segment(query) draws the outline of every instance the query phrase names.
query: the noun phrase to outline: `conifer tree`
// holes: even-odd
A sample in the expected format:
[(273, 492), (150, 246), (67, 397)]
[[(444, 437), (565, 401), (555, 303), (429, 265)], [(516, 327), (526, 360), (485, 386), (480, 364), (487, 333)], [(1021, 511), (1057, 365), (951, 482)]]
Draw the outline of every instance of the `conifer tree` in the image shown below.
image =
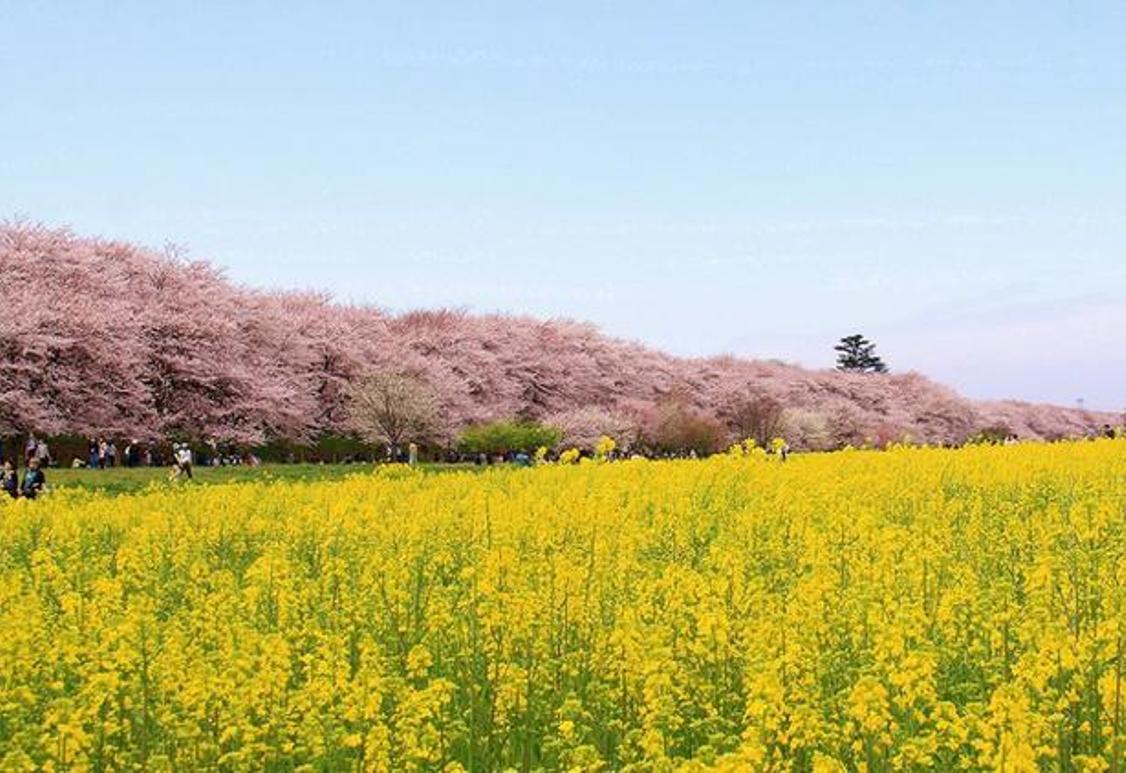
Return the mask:
[(875, 345), (859, 333), (842, 338), (834, 348), (838, 352), (837, 363), (837, 370), (845, 372), (856, 372), (887, 373), (888, 369), (885, 363), (875, 353)]

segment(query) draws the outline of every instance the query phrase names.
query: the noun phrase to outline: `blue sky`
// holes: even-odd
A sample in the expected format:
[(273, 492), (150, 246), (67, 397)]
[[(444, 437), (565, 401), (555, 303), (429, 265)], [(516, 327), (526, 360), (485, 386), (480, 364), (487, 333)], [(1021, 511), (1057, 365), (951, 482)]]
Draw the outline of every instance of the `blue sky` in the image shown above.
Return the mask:
[(442, 305), (591, 319), (608, 332), (684, 354), (732, 353), (829, 366), (837, 336), (867, 332), (895, 370), (918, 369), (975, 397), (1013, 397), (1119, 409), (1126, 400), (1126, 3), (654, 3), (271, 3), (0, 2), (0, 212), (155, 245), (175, 241), (249, 285), (328, 289), (338, 297), (399, 309)]

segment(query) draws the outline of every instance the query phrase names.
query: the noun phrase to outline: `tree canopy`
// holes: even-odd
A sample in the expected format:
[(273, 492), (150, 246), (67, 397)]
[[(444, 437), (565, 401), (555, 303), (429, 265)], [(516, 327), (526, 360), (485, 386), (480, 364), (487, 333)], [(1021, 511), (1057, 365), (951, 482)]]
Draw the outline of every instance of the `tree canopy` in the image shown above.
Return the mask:
[[(331, 433), (386, 439), (395, 434), (391, 423), (362, 421), (355, 400), (357, 385), (370, 374), (405, 374), (441, 408), (441, 437), (452, 438), (463, 428), (514, 417), (561, 426), (571, 443), (587, 448), (607, 433), (626, 448), (643, 440), (711, 446), (717, 417), (724, 433), (773, 434), (780, 406), (804, 428), (826, 426), (825, 446), (860, 441), (879, 432), (929, 442), (958, 442), (980, 427), (1003, 423), (1023, 437), (1062, 437), (1122, 421), (1118, 416), (1017, 403), (974, 403), (914, 373), (868, 379), (737, 357), (683, 358), (605, 335), (588, 323), (444, 309), (393, 314), (375, 307), (340, 304), (317, 292), (264, 292), (231, 283), (214, 265), (176, 253), (87, 237), (29, 222), (0, 222), (0, 273), (11, 280), (0, 284), (0, 436), (24, 433), (208, 440), (255, 444), (273, 440), (300, 443)], [(869, 341), (849, 336), (847, 369), (882, 369)], [(664, 410), (673, 395), (679, 410)]]

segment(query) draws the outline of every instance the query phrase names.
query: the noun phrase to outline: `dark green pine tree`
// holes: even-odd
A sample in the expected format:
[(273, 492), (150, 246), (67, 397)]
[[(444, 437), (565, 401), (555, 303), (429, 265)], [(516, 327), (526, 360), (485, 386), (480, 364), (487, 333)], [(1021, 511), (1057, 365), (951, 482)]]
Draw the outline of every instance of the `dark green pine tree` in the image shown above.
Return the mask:
[(834, 348), (838, 352), (837, 363), (837, 369), (846, 372), (856, 372), (887, 373), (888, 369), (885, 363), (875, 353), (875, 345), (859, 333), (842, 338)]

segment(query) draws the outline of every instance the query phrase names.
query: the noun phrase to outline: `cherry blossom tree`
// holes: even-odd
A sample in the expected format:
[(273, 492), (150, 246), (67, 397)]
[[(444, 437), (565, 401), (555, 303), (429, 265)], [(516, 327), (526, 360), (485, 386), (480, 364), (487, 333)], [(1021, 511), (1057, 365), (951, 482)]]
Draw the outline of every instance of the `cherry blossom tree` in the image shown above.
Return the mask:
[(724, 427), (714, 416), (691, 406), (682, 396), (676, 395), (656, 405), (642, 417), (640, 443), (657, 452), (709, 454), (721, 450), (727, 438)]
[(144, 351), (136, 335), (135, 319), (122, 299), (127, 297), (128, 268), (115, 261), (112, 246), (76, 238), (69, 231), (16, 222), (0, 226), (0, 271), (7, 279), (0, 291), (4, 300), (0, 321), (0, 432), (7, 434), (34, 432), (90, 434), (112, 433), (151, 422), (152, 414), (144, 392), (134, 378), (144, 360)]
[(350, 409), (353, 425), (360, 435), (370, 442), (389, 445), (394, 455), (406, 442), (431, 442), (444, 436), (444, 417), (439, 396), (424, 379), (415, 374), (400, 372), (374, 372), (357, 379), (350, 389)]
[(560, 444), (562, 447), (593, 451), (603, 435), (613, 438), (620, 449), (627, 450), (635, 446), (639, 438), (640, 430), (634, 419), (622, 412), (587, 405), (555, 413), (545, 418), (544, 423), (560, 430), (561, 434)]
[(725, 423), (736, 439), (754, 439), (760, 446), (765, 446), (784, 433), (785, 419), (785, 408), (780, 401), (770, 395), (747, 390), (733, 395), (718, 406), (717, 415)]

